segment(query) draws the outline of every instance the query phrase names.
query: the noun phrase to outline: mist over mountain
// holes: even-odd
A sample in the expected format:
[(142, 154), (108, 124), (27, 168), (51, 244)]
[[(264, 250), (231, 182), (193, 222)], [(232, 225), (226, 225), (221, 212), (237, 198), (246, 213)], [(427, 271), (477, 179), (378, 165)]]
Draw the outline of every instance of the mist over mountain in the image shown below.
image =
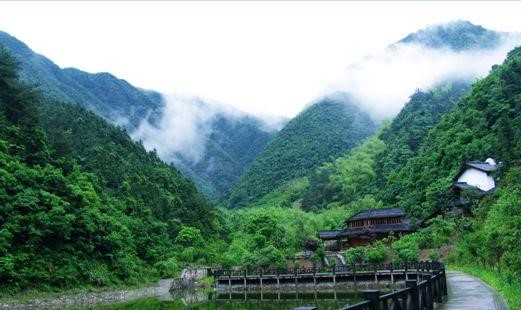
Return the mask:
[[(164, 162), (175, 163), (183, 174), (194, 180), (203, 193), (215, 201), (237, 178), (264, 147), (271, 138), (275, 130), (280, 129), (287, 119), (281, 117), (255, 117), (221, 104), (205, 101), (195, 97), (174, 95), (166, 96), (155, 91), (136, 88), (124, 80), (117, 78), (109, 73), (89, 73), (73, 68), (62, 69), (46, 57), (34, 52), (24, 43), (4, 32), (0, 32), (0, 41), (13, 55), (20, 64), (20, 79), (35, 86), (49, 97), (56, 100), (76, 103), (98, 114), (113, 124), (124, 127), (135, 140), (140, 140), (148, 150), (155, 150)], [(241, 148), (247, 151), (236, 151)]]
[(460, 20), (442, 24), (434, 25), (410, 34), (397, 43), (414, 43), (423, 45), (430, 48), (447, 48), (458, 51), (477, 49), (481, 50), (486, 49), (493, 49), (498, 47), (506, 37), (511, 36), (507, 33), (494, 31), (486, 29), (479, 25), (475, 25), (467, 21)]
[(325, 93), (340, 91), (346, 92), (353, 96), (364, 110), (368, 111), (374, 119), (378, 120), (395, 117), (407, 101), (410, 94), (417, 89), (428, 89), (447, 80), (456, 79), (472, 81), (484, 76), (488, 73), (492, 65), (501, 62), (509, 50), (521, 43), (521, 34), (507, 33), (489, 30), (466, 21), (455, 21), (450, 23), (435, 25), (410, 34), (403, 39), (389, 46), (381, 52), (366, 57), (348, 67), (343, 77), (331, 83)]
[(155, 98), (163, 101), (165, 106), (160, 117), (155, 123), (149, 120), (143, 121), (139, 127), (131, 134), (134, 139), (142, 141), (147, 149), (155, 149), (160, 157), (167, 162), (172, 162), (182, 173), (195, 181), (198, 186), (211, 200), (216, 201), (236, 180), (263, 149), (277, 131), (285, 122), (285, 118), (273, 118), (268, 122), (234, 109), (230, 107), (188, 96), (170, 95)]
[[(379, 54), (368, 56), (347, 68), (344, 78), (332, 84), (326, 91), (324, 98), (315, 101), (280, 131), (238, 182), (233, 187), (227, 197), (226, 204), (232, 208), (248, 205), (296, 178), (308, 176), (324, 162), (346, 154), (364, 139), (375, 131), (377, 126), (383, 119), (392, 118), (398, 114), (409, 100), (410, 95), (414, 93), (412, 102), (416, 104), (427, 104), (424, 108), (414, 107), (420, 114), (429, 114), (428, 119), (416, 114), (419, 124), (412, 122), (415, 132), (409, 134), (410, 138), (419, 133), (425, 134), (429, 123), (433, 124), (453, 105), (455, 101), (465, 93), (472, 81), (487, 74), (493, 64), (501, 61), (512, 47), (521, 41), (521, 35), (492, 31), (465, 21), (456, 21), (450, 23), (432, 26), (418, 31), (391, 45)], [(423, 96), (417, 89), (428, 90), (443, 84), (450, 84), (450, 90), (444, 99), (450, 101), (419, 99)], [(387, 156), (403, 164), (404, 159), (403, 154), (392, 154)], [(342, 116), (342, 103), (347, 107), (349, 116)], [(359, 119), (372, 119), (353, 123), (352, 117)], [(422, 125), (421, 120), (430, 120)], [(354, 130), (360, 135), (352, 135)], [(404, 149), (397, 147), (398, 153)], [(399, 142), (407, 144), (414, 141)], [(326, 105), (332, 101), (334, 105)], [(406, 110), (412, 109), (410, 104)]]

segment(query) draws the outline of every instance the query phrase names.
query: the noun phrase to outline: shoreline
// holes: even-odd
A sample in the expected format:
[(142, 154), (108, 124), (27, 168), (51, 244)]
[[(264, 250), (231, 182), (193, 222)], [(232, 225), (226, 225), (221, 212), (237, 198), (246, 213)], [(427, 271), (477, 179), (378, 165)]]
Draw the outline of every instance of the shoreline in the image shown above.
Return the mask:
[(98, 291), (60, 292), (36, 292), (35, 296), (9, 297), (0, 300), (0, 309), (52, 309), (75, 308), (99, 306), (121, 303), (147, 297), (161, 296), (168, 294), (173, 279), (160, 279), (155, 284), (151, 283), (141, 287), (117, 288), (109, 288)]

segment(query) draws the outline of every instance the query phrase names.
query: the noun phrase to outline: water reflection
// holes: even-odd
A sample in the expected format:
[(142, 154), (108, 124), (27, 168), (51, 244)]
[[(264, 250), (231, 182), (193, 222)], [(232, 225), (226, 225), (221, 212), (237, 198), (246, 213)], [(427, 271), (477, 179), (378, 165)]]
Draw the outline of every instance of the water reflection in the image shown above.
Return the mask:
[(170, 294), (161, 296), (157, 299), (158, 303), (151, 301), (142, 301), (139, 305), (135, 303), (130, 303), (116, 307), (110, 309), (126, 309), (130, 308), (153, 309), (206, 309), (211, 310), (246, 309), (262, 309), (266, 310), (291, 309), (298, 306), (307, 305), (312, 305), (317, 306), (322, 310), (337, 309), (342, 306), (351, 303), (355, 303), (362, 300), (362, 295), (359, 291), (349, 290), (276, 290), (230, 291), (199, 290), (198, 289), (177, 291)]
[[(277, 290), (215, 291), (209, 288), (207, 289), (196, 289), (180, 290), (154, 297), (146, 298), (121, 304), (99, 307), (95, 309), (156, 309), (175, 310), (179, 309), (208, 310), (248, 310), (252, 309), (265, 310), (291, 310), (299, 306), (317, 306), (319, 310), (336, 310), (343, 306), (361, 301), (363, 297), (361, 290), (344, 289), (318, 290), (295, 289)], [(390, 291), (389, 287), (382, 292), (383, 293)]]

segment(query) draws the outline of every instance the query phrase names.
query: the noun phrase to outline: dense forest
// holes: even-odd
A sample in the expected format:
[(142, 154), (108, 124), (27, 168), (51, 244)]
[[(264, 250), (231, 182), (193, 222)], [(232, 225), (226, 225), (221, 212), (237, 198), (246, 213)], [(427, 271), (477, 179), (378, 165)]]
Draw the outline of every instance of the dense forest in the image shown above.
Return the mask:
[[(418, 228), (417, 232), (398, 239), (392, 237), (368, 246), (353, 248), (344, 253), (348, 262), (381, 262), (387, 260), (416, 260), (427, 253), (429, 259), (442, 259), (455, 265), (476, 267), (479, 275), (488, 276), (498, 289), (502, 290), (514, 310), (521, 307), (519, 295), (521, 268), (521, 248), (519, 243), (521, 216), (520, 163), (521, 155), (521, 47), (511, 51), (503, 64), (494, 66), (487, 77), (474, 83), (470, 90), (465, 82), (451, 82), (428, 91), (417, 91), (399, 115), (361, 145), (332, 161), (321, 165), (308, 177), (296, 179), (281, 190), (275, 190), (254, 206), (235, 215), (245, 214), (243, 220), (262, 216), (267, 221), (271, 219), (281, 232), (269, 232), (261, 240), (270, 240), (275, 249), (291, 252), (299, 248), (295, 245), (313, 236), (313, 229), (341, 228), (345, 218), (362, 209), (395, 206), (404, 207), (413, 225), (441, 206), (450, 206), (450, 201), (455, 198), (450, 188), (452, 179), (464, 162), (492, 157), (502, 162), (502, 168), (494, 175), (498, 181), (498, 189), (495, 193), (482, 197), (471, 191), (465, 194), (471, 203), (471, 217), (461, 217), (449, 210), (444, 214), (429, 221), (426, 228)], [(241, 233), (225, 257), (247, 265), (249, 256), (254, 250), (247, 251), (251, 241), (243, 241), (246, 233)], [(274, 252), (273, 264), (280, 262)]]
[[(417, 260), (421, 258), (440, 259), (457, 266), (470, 265), (493, 275), (514, 309), (521, 308), (521, 243), (521, 47), (511, 51), (503, 64), (493, 66), (488, 76), (471, 84), (464, 80), (447, 80), (427, 90), (416, 90), (396, 118), (378, 125), (346, 94), (336, 94), (314, 103), (292, 120), (273, 137), (254, 119), (217, 117), (211, 122), (217, 129), (207, 136), (207, 151), (202, 162), (180, 168), (199, 183), (214, 200), (227, 191), (220, 208), (213, 206), (177, 168), (160, 160), (154, 151), (147, 152), (141, 143), (132, 141), (124, 128), (112, 125), (99, 115), (99, 110), (79, 102), (88, 97), (75, 97), (67, 84), (54, 78), (36, 87), (30, 83), (43, 74), (72, 80), (100, 100), (106, 92), (100, 87), (119, 88), (122, 82), (109, 75), (87, 75), (73, 69), (51, 72), (45, 58), (37, 58), (46, 69), (17, 69), (24, 64), (10, 54), (18, 41), (13, 41), (10, 50), (0, 49), (0, 290), (9, 294), (32, 288), (44, 289), (133, 284), (161, 277), (177, 276), (182, 267), (201, 264), (229, 267), (285, 267), (297, 264), (294, 253), (313, 248), (312, 263), (320, 264), (326, 254), (323, 244), (315, 239), (318, 230), (343, 228), (346, 218), (361, 210), (394, 206), (404, 208), (416, 232), (400, 238), (393, 236), (367, 246), (349, 249), (344, 255), (348, 263)], [(454, 197), (450, 187), (454, 176), (465, 161), (484, 160), (490, 156), (503, 163), (496, 173), (497, 191), (483, 197), (469, 191), (471, 216), (464, 217), (450, 210), (428, 221), (425, 228), (418, 225), (431, 212), (450, 203)], [(452, 29), (436, 28), (434, 42), (431, 33), (419, 32), (408, 40), (449, 46), (458, 50), (497, 44), (498, 33), (472, 27), (464, 36)], [(154, 92), (129, 90), (102, 100), (124, 100), (117, 96), (136, 94), (128, 102), (149, 102), (153, 110), (161, 106), (161, 96)]]
[[(0, 30), (0, 43), (8, 49), (19, 64), (19, 76), (22, 81), (39, 89), (48, 98), (62, 102), (72, 102), (92, 111), (115, 125), (123, 127), (132, 138), (143, 124), (159, 128), (164, 117), (167, 103), (162, 94), (154, 91), (140, 89), (123, 80), (116, 77), (109, 73), (89, 73), (73, 68), (62, 69), (44, 56), (33, 52), (27, 45), (6, 33)], [(209, 113), (205, 110), (213, 111), (214, 115), (209, 121), (207, 132), (201, 137), (205, 142), (205, 148), (200, 160), (194, 160), (181, 152), (177, 154), (168, 154), (162, 159), (168, 163), (175, 161), (176, 166), (184, 176), (191, 178), (206, 197), (212, 201), (217, 201), (234, 183), (263, 149), (273, 136), (275, 130), (266, 125), (263, 119), (237, 111), (230, 112), (198, 99), (193, 99), (193, 105), (198, 104), (202, 106), (200, 113)]]
[(323, 162), (340, 155), (357, 145), (376, 130), (376, 125), (366, 112), (361, 111), (359, 107), (352, 102), (352, 98), (341, 92), (327, 97), (313, 104), (290, 121), (272, 140), (230, 191), (226, 198), (225, 205), (233, 209), (240, 208), (259, 200), (260, 198), (295, 178), (304, 177)]
[(70, 287), (81, 285), (104, 285), (142, 281), (148, 277), (156, 277), (176, 263), (173, 257), (185, 245), (179, 236), (184, 232), (195, 231), (208, 237), (219, 236), (219, 213), (196, 189), (193, 183), (180, 175), (174, 168), (165, 164), (152, 152), (146, 152), (142, 146), (130, 140), (125, 131), (108, 124), (105, 120), (79, 106), (47, 98), (33, 88), (22, 84), (18, 79), (15, 61), (5, 49), (0, 48), (0, 139), (1, 173), (0, 212), (1, 226), (0, 233), (0, 285), (3, 291), (15, 291), (37, 285), (41, 287), (49, 286)]

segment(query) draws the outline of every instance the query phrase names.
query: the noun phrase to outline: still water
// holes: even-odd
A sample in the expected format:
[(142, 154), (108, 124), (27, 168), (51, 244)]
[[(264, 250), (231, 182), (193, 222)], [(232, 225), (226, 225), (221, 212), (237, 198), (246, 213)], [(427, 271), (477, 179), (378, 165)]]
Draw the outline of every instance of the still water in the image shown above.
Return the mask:
[(224, 310), (251, 310), (255, 309), (264, 310), (291, 310), (299, 306), (317, 306), (319, 310), (335, 310), (347, 304), (352, 304), (363, 300), (362, 292), (350, 290), (322, 291), (309, 290), (287, 291), (269, 291), (217, 292), (205, 290), (192, 290), (178, 293), (142, 299), (116, 305), (107, 306), (96, 308), (101, 310), (132, 309), (166, 309), (170, 310), (177, 309)]

